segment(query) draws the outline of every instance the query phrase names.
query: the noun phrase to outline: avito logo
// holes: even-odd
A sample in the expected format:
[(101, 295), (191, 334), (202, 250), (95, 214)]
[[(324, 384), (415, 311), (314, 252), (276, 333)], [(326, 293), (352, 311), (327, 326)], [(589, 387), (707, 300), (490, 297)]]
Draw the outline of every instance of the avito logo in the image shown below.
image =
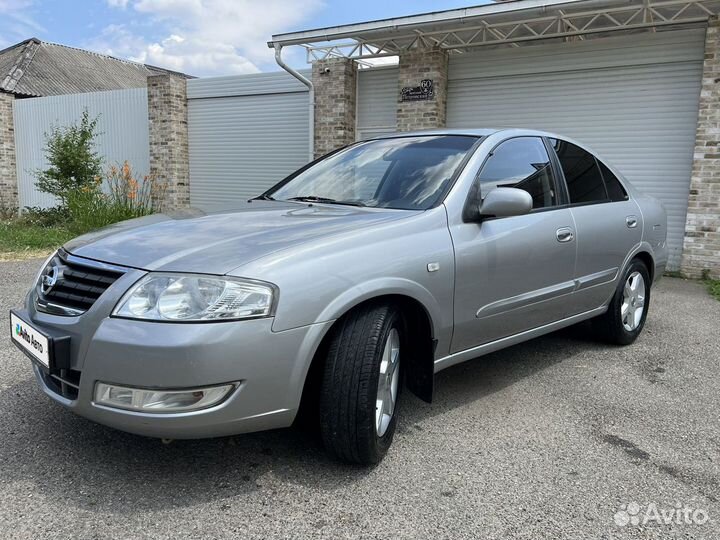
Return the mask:
[(40, 353), (44, 352), (43, 351), (43, 345), (24, 329), (20, 323), (16, 323), (15, 333)]

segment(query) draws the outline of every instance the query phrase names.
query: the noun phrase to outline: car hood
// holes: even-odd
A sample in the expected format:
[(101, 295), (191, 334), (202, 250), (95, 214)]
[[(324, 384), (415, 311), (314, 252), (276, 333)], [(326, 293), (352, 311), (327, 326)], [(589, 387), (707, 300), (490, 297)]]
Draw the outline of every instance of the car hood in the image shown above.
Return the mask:
[(415, 213), (401, 210), (360, 208), (347, 206), (267, 201), (251, 201), (236, 211), (208, 214), (198, 212), (172, 216), (157, 214), (116, 224), (72, 240), (64, 246), (65, 250), (75, 255), (114, 264), (148, 270), (225, 274), (242, 265), (271, 253), (322, 238), (407, 217)]

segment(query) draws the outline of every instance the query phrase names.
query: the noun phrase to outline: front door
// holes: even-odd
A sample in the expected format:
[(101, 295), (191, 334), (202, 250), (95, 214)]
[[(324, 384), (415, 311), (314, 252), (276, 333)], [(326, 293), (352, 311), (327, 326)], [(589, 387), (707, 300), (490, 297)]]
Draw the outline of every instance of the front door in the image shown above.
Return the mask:
[(566, 317), (571, 310), (568, 300), (573, 291), (573, 280), (576, 252), (574, 224), (570, 209), (558, 207), (562, 200), (544, 141), (537, 137), (516, 137), (500, 143), (492, 152), (478, 174), (481, 196), (496, 187), (516, 187), (528, 191), (533, 199), (533, 210), (526, 215), (485, 220), (480, 223), (457, 223), (451, 227), (456, 260), (455, 329), (451, 348), (454, 353), (544, 325)]

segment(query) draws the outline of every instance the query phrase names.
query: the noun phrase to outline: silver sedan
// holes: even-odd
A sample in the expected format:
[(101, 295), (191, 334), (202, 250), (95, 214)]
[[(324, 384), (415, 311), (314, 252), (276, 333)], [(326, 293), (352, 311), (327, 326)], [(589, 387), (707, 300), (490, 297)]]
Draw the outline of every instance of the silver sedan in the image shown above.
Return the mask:
[(600, 338), (623, 346), (632, 343), (642, 331), (649, 305), (651, 286), (662, 274), (667, 260), (665, 211), (658, 202), (634, 189), (617, 170), (579, 143), (556, 134), (516, 130), (451, 130), (398, 134), (353, 144), (309, 164), (261, 195), (224, 212), (179, 216), (157, 215), (112, 226), (69, 242), (44, 264), (23, 308), (11, 312), (13, 342), (30, 357), (39, 384), (48, 396), (78, 414), (118, 429), (163, 439), (211, 437), (290, 426), (301, 413), (317, 420), (327, 451), (343, 461), (377, 463), (389, 449), (398, 420), (398, 404), (403, 386), (428, 402), (432, 399), (434, 373), (453, 365), (591, 318)]

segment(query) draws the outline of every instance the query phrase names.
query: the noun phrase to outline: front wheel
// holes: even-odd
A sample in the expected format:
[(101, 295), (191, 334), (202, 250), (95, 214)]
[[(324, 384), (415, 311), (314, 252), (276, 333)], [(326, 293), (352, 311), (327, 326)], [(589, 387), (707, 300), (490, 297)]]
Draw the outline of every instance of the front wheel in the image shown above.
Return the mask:
[(397, 420), (397, 409), (401, 386), (401, 363), (405, 329), (402, 316), (398, 309), (391, 305), (377, 304), (358, 308), (339, 321), (331, 336), (327, 354), (320, 398), (320, 422), (322, 439), (328, 451), (342, 461), (363, 464), (376, 464), (383, 458), (392, 441)]
[(646, 265), (638, 259), (634, 259), (626, 270), (611, 301), (607, 312), (596, 319), (596, 326), (601, 337), (608, 342), (621, 345), (626, 345), (635, 341), (643, 329), (647, 315), (650, 301), (650, 277)]

